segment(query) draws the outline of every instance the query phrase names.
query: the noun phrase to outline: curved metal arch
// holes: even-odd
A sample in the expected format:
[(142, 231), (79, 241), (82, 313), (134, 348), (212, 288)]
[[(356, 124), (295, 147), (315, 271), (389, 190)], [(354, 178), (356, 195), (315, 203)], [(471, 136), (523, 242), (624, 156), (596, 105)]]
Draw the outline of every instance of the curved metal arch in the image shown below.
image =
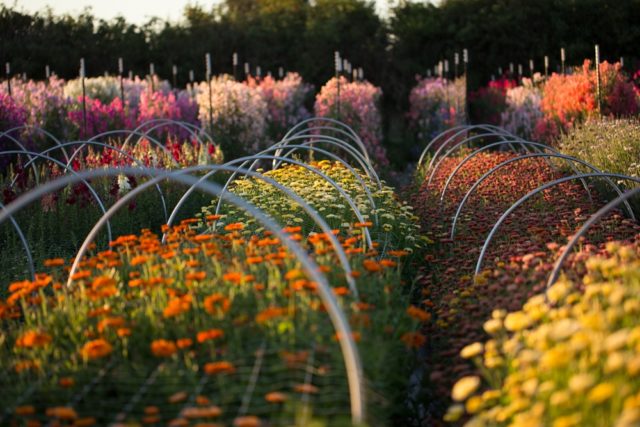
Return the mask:
[[(535, 153), (521, 156), (507, 160), (497, 165), (477, 180), (467, 192), (458, 206), (457, 210), (453, 218), (450, 236), (451, 239), (454, 239), (455, 233), (455, 228), (459, 217), (466, 202), (471, 195), (480, 184), (491, 175), (500, 169), (512, 163), (522, 160), (540, 157), (557, 158), (562, 159), (568, 162), (576, 162), (590, 169), (596, 173), (602, 173), (602, 171), (589, 163), (580, 159), (570, 156), (552, 153)], [(623, 194), (619, 187), (609, 178), (605, 176), (605, 179), (613, 188), (616, 193), (620, 196)], [(626, 203), (627, 210), (631, 218), (634, 220), (636, 219), (630, 204)]]
[(158, 118), (154, 119), (151, 119), (144, 122), (137, 126), (134, 130), (139, 131), (143, 130), (146, 125), (153, 124), (172, 124), (177, 125), (183, 128), (192, 130), (192, 136), (195, 132), (195, 135), (200, 142), (203, 142), (197, 133), (204, 135), (209, 142), (215, 145), (215, 144), (212, 138), (203, 128), (188, 122), (164, 118)]
[(449, 136), (444, 142), (443, 145), (447, 145), (450, 140), (465, 132), (468, 132), (475, 129), (485, 130), (491, 134), (502, 135), (507, 137), (518, 138), (517, 136), (512, 134), (504, 129), (493, 125), (485, 124), (481, 124), (477, 125), (460, 125), (446, 130), (432, 139), (423, 150), (416, 166), (417, 170), (419, 170), (426, 155), (433, 145), (440, 140), (442, 136), (455, 130), (454, 134)]
[[(35, 280), (35, 267), (30, 248), (27, 240), (25, 236), (14, 217), (10, 215), (8, 218), (11, 222), (21, 242), (24, 249), (31, 277), (31, 280)], [(4, 210), (5, 206), (0, 201), (0, 210)]]
[(446, 145), (442, 145), (431, 160), (425, 172), (431, 170), (427, 183), (427, 185), (430, 185), (439, 167), (444, 161), (447, 158), (454, 152), (462, 146), (477, 139), (481, 139), (490, 136), (494, 136), (502, 138), (500, 142), (504, 142), (512, 151), (516, 151), (515, 147), (512, 144), (524, 141), (520, 138), (509, 139), (502, 135), (484, 134), (476, 134), (454, 144), (444, 155), (440, 157), (435, 165), (432, 164), (435, 160), (438, 153)]
[[(4, 136), (9, 136), (9, 133), (16, 130), (25, 129), (35, 130), (44, 135), (48, 138), (52, 140), (56, 145), (61, 145), (61, 141), (50, 132), (38, 126), (28, 125), (20, 125), (22, 126), (15, 127), (2, 132), (0, 132), (0, 140)], [(68, 160), (68, 153), (64, 150), (62, 150), (65, 160)]]
[[(356, 147), (353, 147), (350, 143), (349, 146), (355, 149), (355, 148), (362, 149), (358, 143), (358, 139), (351, 133), (339, 128), (335, 128), (330, 126), (311, 126), (301, 130), (282, 139), (278, 142), (279, 144), (284, 142), (290, 140), (295, 137), (300, 136), (314, 137), (319, 136), (332, 136), (330, 135), (325, 135), (321, 133), (314, 133), (314, 131), (325, 131), (323, 130), (334, 132), (343, 135), (355, 143)], [(362, 155), (363, 158), (365, 158), (365, 152), (359, 151), (357, 152)], [(372, 166), (369, 162), (368, 164)]]
[[(507, 141), (499, 141), (479, 148), (465, 157), (454, 169), (449, 176), (442, 190), (439, 203), (442, 204), (444, 199), (445, 193), (449, 185), (454, 177), (465, 164), (477, 155), (493, 147), (507, 144)], [(555, 154), (561, 154), (559, 151), (545, 144), (529, 141), (521, 140), (511, 142), (525, 146), (532, 146), (537, 152), (542, 153), (544, 149)], [(581, 178), (581, 182), (590, 199), (593, 200), (591, 193), (585, 181)], [(574, 164), (571, 164), (571, 168), (576, 175), (580, 173), (576, 168)]]
[[(277, 143), (256, 154), (260, 154), (273, 151), (273, 148), (282, 148), (274, 151), (276, 156), (287, 157), (294, 152), (301, 146), (313, 146), (313, 144), (325, 143), (336, 146), (344, 150), (351, 155), (362, 168), (369, 178), (376, 183), (379, 189), (382, 189), (382, 185), (380, 179), (375, 170), (358, 151), (348, 144), (339, 139), (327, 136), (322, 136), (318, 138), (312, 138), (315, 140), (310, 140), (309, 137), (297, 136), (292, 138), (287, 141), (288, 142), (294, 141), (300, 139), (307, 142), (295, 144), (289, 144)], [(280, 166), (281, 161), (273, 161), (272, 164), (273, 170)], [(285, 147), (292, 148), (287, 153), (283, 154)]]
[[(365, 222), (365, 219), (357, 206), (353, 200), (344, 189), (331, 178), (319, 170), (312, 167), (305, 163), (291, 159), (261, 154), (252, 156), (244, 157), (225, 163), (226, 165), (230, 165), (241, 162), (245, 162), (248, 160), (264, 159), (265, 160), (283, 160), (291, 164), (294, 164), (303, 168), (319, 176), (337, 190), (344, 200), (346, 200), (359, 222)], [(372, 240), (368, 228), (363, 227), (365, 238), (369, 247), (373, 247)], [(233, 172), (223, 187), (223, 191), (227, 191), (230, 184), (237, 175), (238, 174)], [(219, 213), (223, 199), (219, 199), (217, 204), (215, 214)], [(247, 165), (243, 163), (239, 166), (242, 168)]]
[[(141, 161), (133, 156), (129, 153), (118, 148), (118, 147), (102, 142), (88, 140), (90, 141), (75, 141), (62, 143), (61, 146), (51, 147), (45, 150), (41, 151), (42, 154), (46, 154), (56, 149), (66, 146), (70, 146), (82, 144), (82, 146), (73, 153), (72, 158), (76, 155), (77, 150), (82, 149), (86, 144), (99, 146), (113, 150), (124, 156), (141, 167), (146, 166)], [(168, 216), (166, 201), (163, 193), (159, 185), (155, 185), (160, 195), (165, 221)], [(25, 167), (34, 161), (36, 159), (31, 159), (25, 166)], [(70, 167), (70, 164), (66, 165)]]
[(559, 184), (573, 180), (596, 177), (604, 178), (604, 177), (621, 179), (626, 180), (630, 180), (640, 184), (640, 178), (630, 177), (626, 175), (611, 173), (586, 173), (588, 174), (574, 175), (560, 178), (556, 180), (547, 183), (531, 191), (521, 198), (505, 211), (495, 224), (485, 240), (476, 265), (475, 274), (479, 274), (481, 269), (483, 259), (490, 243), (499, 227), (511, 213), (530, 198), (535, 195), (547, 189)]
[[(628, 204), (628, 200), (634, 196), (640, 194), (640, 187), (628, 191), (611, 201), (601, 208), (589, 218), (573, 236), (565, 246), (563, 251), (559, 258), (556, 261), (547, 281), (546, 286), (547, 291), (556, 282), (559, 276), (562, 265), (568, 257), (571, 250), (586, 233), (590, 227), (598, 221), (605, 215), (622, 203)], [(633, 177), (628, 176), (626, 178), (636, 182), (640, 182)]]
[[(45, 154), (38, 153), (34, 152), (26, 152), (33, 156), (42, 158), (46, 160), (50, 161), (62, 167), (69, 172), (74, 176), (78, 176), (80, 174), (75, 171), (64, 163)], [(103, 214), (107, 212), (101, 199), (93, 187), (85, 180), (81, 180), (82, 182), (87, 188), (94, 198), (98, 204), (100, 209), (103, 213)], [(16, 150), (9, 150), (7, 151), (0, 152), (0, 156), (7, 154), (18, 154), (23, 152)], [(110, 242), (112, 239), (112, 232), (110, 223), (108, 223), (107, 226), (108, 238)], [(5, 206), (6, 209), (9, 205)]]
[(326, 117), (312, 117), (302, 121), (298, 123), (289, 130), (282, 139), (283, 140), (287, 139), (295, 131), (303, 126), (308, 123), (314, 123), (323, 121), (340, 126), (344, 128), (354, 136), (356, 143), (362, 151), (362, 153), (367, 160), (367, 162), (371, 164), (371, 160), (367, 151), (366, 147), (361, 139), (357, 133), (349, 126), (343, 122), (332, 118)]
[[(246, 201), (230, 193), (223, 193), (220, 186), (210, 182), (201, 182), (199, 185), (202, 190), (215, 197), (224, 197), (230, 203), (248, 212), (277, 237), (281, 239), (282, 243), (296, 256), (309, 278), (318, 284), (318, 293), (327, 310), (334, 329), (341, 334), (340, 345), (346, 369), (349, 389), (352, 421), (356, 423), (364, 422), (366, 409), (365, 402), (365, 388), (361, 361), (359, 353), (352, 336), (351, 329), (345, 315), (338, 304), (326, 278), (320, 271), (316, 263), (297, 242), (287, 238), (277, 223), (271, 219), (262, 211)], [(122, 174), (131, 175), (145, 175), (154, 174), (159, 180), (167, 179), (186, 185), (192, 185), (197, 182), (197, 178), (187, 175), (155, 169), (144, 168), (109, 168), (80, 172), (77, 177), (68, 175), (46, 183), (19, 197), (0, 211), (0, 225), (6, 219), (34, 201), (47, 194), (83, 179), (102, 177), (115, 176)], [(81, 258), (76, 257), (76, 262)]]
[[(196, 167), (198, 169), (190, 168), (183, 169), (175, 173), (188, 173), (192, 171), (208, 171), (206, 174), (199, 178), (197, 182), (189, 187), (188, 192), (196, 191), (198, 185), (219, 171), (232, 172), (240, 172), (244, 174), (261, 180), (274, 187), (287, 195), (291, 199), (299, 205), (309, 214), (312, 219), (329, 238), (344, 271), (346, 280), (355, 298), (359, 300), (359, 295), (355, 281), (351, 274), (351, 269), (348, 258), (341, 244), (333, 234), (331, 228), (319, 214), (303, 199), (294, 192), (288, 188), (274, 180), (258, 172), (227, 165), (204, 165)], [(109, 209), (106, 213), (95, 226), (101, 228), (105, 220), (111, 217), (130, 200), (144, 191), (153, 184), (153, 178), (152, 180), (142, 184), (128, 193)], [(171, 226), (180, 203), (184, 199), (181, 199), (167, 222), (167, 226)], [(162, 243), (166, 242), (166, 233), (163, 233)]]

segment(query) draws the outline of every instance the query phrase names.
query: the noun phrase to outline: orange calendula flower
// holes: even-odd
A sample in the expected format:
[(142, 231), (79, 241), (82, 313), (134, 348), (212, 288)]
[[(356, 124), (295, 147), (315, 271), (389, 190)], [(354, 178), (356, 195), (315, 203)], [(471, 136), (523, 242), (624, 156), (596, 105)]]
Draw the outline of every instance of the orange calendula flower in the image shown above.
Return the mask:
[(431, 315), (430, 313), (415, 306), (414, 305), (410, 305), (407, 309), (406, 311), (409, 316), (421, 322), (426, 322), (430, 320), (431, 319)]
[(156, 406), (146, 406), (144, 409), (145, 416), (146, 415), (155, 415), (159, 414), (160, 411), (158, 407)]
[(294, 390), (298, 393), (307, 394), (315, 394), (319, 392), (319, 388), (311, 384), (305, 383), (303, 384), (297, 384), (294, 386)]
[(44, 347), (50, 344), (53, 338), (48, 334), (43, 332), (35, 331), (31, 330), (24, 333), (16, 340), (15, 346), (19, 348), (29, 348)]
[(111, 312), (111, 308), (107, 306), (103, 306), (105, 307), (100, 307), (95, 309), (88, 312), (87, 315), (90, 318), (98, 317), (104, 315), (110, 314)]
[(163, 316), (166, 318), (174, 317), (186, 312), (191, 309), (192, 302), (192, 298), (191, 294), (187, 294), (181, 297), (171, 298), (168, 303), (166, 308), (163, 311)]
[(234, 284), (240, 284), (242, 280), (242, 274), (237, 272), (228, 272), (223, 275), (223, 280), (225, 280)]
[(270, 403), (283, 403), (288, 400), (288, 395), (284, 393), (275, 391), (274, 392), (270, 392), (265, 395), (265, 400)]
[(141, 264), (143, 264), (147, 262), (149, 258), (145, 255), (137, 255), (131, 259), (130, 264), (131, 266), (135, 266)]
[(241, 417), (236, 417), (233, 422), (233, 426), (236, 427), (260, 427), (262, 424), (259, 418), (255, 416), (239, 416)]
[(274, 318), (286, 316), (290, 310), (285, 307), (270, 307), (257, 314), (255, 318), (256, 322), (260, 324), (265, 323), (270, 320)]
[(416, 332), (407, 332), (401, 336), (401, 341), (403, 341), (406, 346), (410, 348), (418, 348), (423, 346), (426, 342), (426, 338), (423, 334)]
[(243, 223), (237, 222), (236, 223), (232, 223), (225, 226), (224, 229), (226, 231), (236, 231), (243, 230), (245, 227)]
[(91, 271), (89, 270), (80, 270), (73, 274), (71, 277), (72, 280), (79, 280), (89, 278), (91, 275)]
[(193, 237), (193, 241), (198, 242), (205, 242), (213, 239), (214, 236), (210, 234), (202, 234)]
[(302, 227), (300, 226), (288, 226), (282, 229), (282, 231), (286, 233), (299, 233), (302, 229)]
[(338, 296), (344, 296), (349, 294), (350, 292), (349, 288), (342, 286), (343, 287), (339, 287), (333, 288), (333, 290), (334, 294)]
[(44, 261), (44, 266), (47, 267), (54, 267), (63, 266), (65, 262), (63, 258), (51, 258), (53, 259), (48, 259)]
[(409, 252), (404, 250), (391, 250), (387, 252), (389, 256), (398, 257), (403, 257), (409, 254)]
[(218, 362), (214, 362), (206, 363), (203, 368), (204, 372), (208, 375), (213, 375), (221, 373), (234, 373), (236, 370), (235, 366), (231, 362), (225, 361), (220, 361)]
[(382, 259), (381, 261), (380, 259), (380, 264), (385, 267), (392, 268), (397, 266), (397, 262), (387, 259)]
[(198, 332), (197, 337), (196, 336), (198, 342), (201, 343), (208, 341), (213, 340), (224, 337), (224, 331), (220, 329), (209, 329), (211, 330), (207, 330)]
[[(210, 406), (196, 407), (189, 407), (182, 409), (181, 416), (188, 419), (213, 418), (219, 417), (222, 413), (222, 409), (217, 406), (209, 405)], [(202, 423), (196, 425), (202, 426)]]
[(205, 396), (202, 395), (198, 395), (196, 398), (196, 403), (201, 406), (205, 406), (210, 405), (210, 399)]
[(298, 279), (304, 277), (304, 273), (300, 270), (294, 269), (293, 270), (289, 270), (284, 276), (285, 280), (293, 280)]
[(102, 333), (107, 329), (117, 329), (125, 326), (126, 322), (124, 318), (119, 316), (113, 317), (107, 317), (103, 319), (99, 322), (97, 326), (98, 332)]
[(231, 304), (230, 300), (221, 294), (217, 293), (206, 297), (204, 301), (204, 307), (207, 312), (212, 315), (222, 315), (226, 313), (229, 309)]
[(78, 416), (75, 410), (70, 407), (66, 407), (61, 406), (57, 407), (53, 407), (46, 410), (46, 414), (48, 417), (61, 419), (62, 420), (75, 420)]
[(209, 221), (214, 221), (219, 220), (222, 216), (223, 215), (212, 214), (210, 215), (208, 215), (204, 218)]
[(179, 403), (184, 401), (188, 398), (188, 394), (184, 391), (180, 391), (175, 393), (168, 398), (169, 403)]
[(382, 268), (381, 264), (374, 260), (366, 259), (364, 260), (363, 261), (363, 267), (369, 272), (378, 272), (382, 270)]
[(193, 344), (193, 340), (189, 338), (181, 338), (176, 341), (176, 344), (179, 349), (183, 349), (191, 347)]
[(201, 281), (205, 279), (207, 274), (205, 271), (199, 271), (197, 272), (190, 272), (185, 275), (185, 278), (188, 280)]
[(93, 426), (97, 424), (97, 422), (96, 418), (92, 417), (85, 417), (83, 418), (79, 418), (74, 421), (73, 426), (76, 427), (88, 427)]
[[(354, 342), (360, 342), (361, 340), (361, 336), (360, 332), (356, 331), (355, 331), (351, 333), (352, 338)], [(333, 337), (334, 340), (339, 341), (342, 337), (341, 333), (340, 332), (336, 332)]]
[(81, 354), (84, 359), (96, 359), (105, 357), (109, 355), (114, 350), (110, 343), (103, 339), (97, 339), (88, 342), (83, 346), (81, 350)]
[(96, 289), (104, 287), (111, 287), (116, 285), (116, 280), (113, 278), (106, 276), (99, 276), (94, 279), (92, 283), (92, 289)]
[(354, 224), (355, 227), (360, 228), (368, 227), (372, 227), (373, 223), (371, 221), (367, 221), (365, 222), (359, 222)]
[(154, 340), (151, 344), (151, 350), (154, 356), (159, 357), (170, 357), (177, 352), (177, 348), (176, 344), (172, 341), (167, 340), (163, 339)]

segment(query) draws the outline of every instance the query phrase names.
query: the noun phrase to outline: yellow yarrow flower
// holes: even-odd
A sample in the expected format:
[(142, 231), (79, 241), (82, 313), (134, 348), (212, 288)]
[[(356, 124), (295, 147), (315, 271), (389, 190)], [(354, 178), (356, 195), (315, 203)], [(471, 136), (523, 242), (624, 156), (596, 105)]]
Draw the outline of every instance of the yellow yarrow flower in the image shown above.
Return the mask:
[(480, 378), (477, 376), (466, 376), (457, 381), (452, 390), (452, 399), (455, 401), (463, 401), (466, 399), (479, 388), (480, 384)]

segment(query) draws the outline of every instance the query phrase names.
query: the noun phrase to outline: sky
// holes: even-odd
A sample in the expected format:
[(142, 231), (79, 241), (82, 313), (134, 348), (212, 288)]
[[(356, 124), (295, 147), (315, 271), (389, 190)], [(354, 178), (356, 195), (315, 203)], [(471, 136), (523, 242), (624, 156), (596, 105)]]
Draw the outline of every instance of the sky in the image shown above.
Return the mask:
[[(85, 7), (91, 7), (94, 16), (108, 20), (119, 15), (123, 16), (130, 22), (137, 24), (145, 23), (150, 17), (157, 17), (174, 21), (180, 20), (184, 7), (188, 4), (200, 4), (206, 8), (218, 3), (222, 0), (201, 0), (197, 1), (191, 0), (0, 0), (0, 3), (10, 6), (16, 6), (18, 10), (23, 10), (31, 13), (42, 10), (49, 5), (55, 14), (65, 14), (78, 15)], [(377, 12), (384, 16), (387, 10), (387, 0), (375, 0)]]

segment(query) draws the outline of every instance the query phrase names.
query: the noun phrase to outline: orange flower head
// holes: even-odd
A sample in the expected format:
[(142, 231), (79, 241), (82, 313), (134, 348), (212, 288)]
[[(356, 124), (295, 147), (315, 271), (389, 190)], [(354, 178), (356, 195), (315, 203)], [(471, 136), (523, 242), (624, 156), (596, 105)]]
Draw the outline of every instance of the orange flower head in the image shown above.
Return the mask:
[(183, 349), (191, 347), (193, 344), (193, 340), (190, 338), (181, 338), (176, 341), (176, 344), (179, 349)]
[(59, 386), (63, 388), (68, 388), (73, 387), (74, 383), (75, 385), (75, 381), (73, 378), (69, 377), (63, 377), (59, 379)]
[(45, 268), (46, 267), (54, 267), (63, 266), (65, 262), (63, 258), (54, 258), (52, 259), (48, 259), (44, 261)]
[(171, 357), (177, 352), (177, 348), (176, 344), (172, 341), (167, 340), (163, 339), (154, 340), (151, 344), (151, 351), (155, 357)]
[(204, 372), (208, 375), (213, 375), (221, 373), (226, 373), (230, 374), (235, 372), (236, 370), (235, 366), (231, 363), (227, 361), (221, 361), (217, 362), (212, 362), (204, 364)]
[(88, 342), (83, 346), (81, 350), (81, 354), (84, 359), (96, 359), (105, 357), (112, 353), (113, 349), (110, 343), (103, 339), (97, 339)]
[(224, 336), (224, 331), (220, 329), (209, 329), (211, 330), (207, 330), (198, 332), (197, 337), (197, 341), (200, 343), (221, 338)]
[(223, 295), (218, 293), (211, 295), (206, 297), (204, 301), (204, 307), (207, 312), (212, 315), (224, 315), (230, 309), (231, 301)]
[(239, 416), (241, 417), (236, 417), (233, 422), (233, 426), (236, 427), (260, 427), (262, 424), (259, 418), (255, 416)]
[(366, 259), (364, 260), (363, 261), (363, 267), (369, 272), (378, 272), (382, 270), (382, 268), (381, 264), (374, 260)]
[(237, 223), (231, 223), (225, 226), (224, 229), (226, 231), (239, 231), (244, 229), (245, 228), (244, 224), (240, 222), (235, 222)]
[(410, 305), (407, 309), (406, 311), (409, 316), (421, 322), (426, 322), (430, 320), (432, 315), (428, 312), (413, 305)]
[(42, 332), (32, 330), (24, 333), (16, 340), (15, 346), (19, 348), (31, 348), (44, 347), (50, 344), (52, 340), (52, 338), (49, 334)]
[(256, 315), (255, 319), (258, 324), (262, 324), (267, 322), (274, 318), (286, 316), (290, 310), (286, 307), (269, 307)]
[(61, 419), (62, 420), (74, 420), (78, 418), (78, 416), (76, 412), (73, 408), (69, 407), (57, 406), (59, 407), (54, 407), (46, 409), (46, 414), (48, 417)]
[(283, 403), (288, 400), (288, 395), (284, 393), (276, 391), (272, 391), (274, 392), (270, 392), (265, 395), (265, 399), (267, 402), (276, 404), (277, 403)]
[(115, 329), (119, 328), (124, 327), (126, 322), (124, 318), (119, 316), (109, 317), (104, 318), (99, 322), (97, 326), (98, 332), (103, 333), (107, 329)]
[(130, 261), (130, 265), (133, 266), (134, 266), (146, 263), (148, 260), (149, 259), (148, 256), (144, 255), (136, 255), (138, 256), (134, 256)]

